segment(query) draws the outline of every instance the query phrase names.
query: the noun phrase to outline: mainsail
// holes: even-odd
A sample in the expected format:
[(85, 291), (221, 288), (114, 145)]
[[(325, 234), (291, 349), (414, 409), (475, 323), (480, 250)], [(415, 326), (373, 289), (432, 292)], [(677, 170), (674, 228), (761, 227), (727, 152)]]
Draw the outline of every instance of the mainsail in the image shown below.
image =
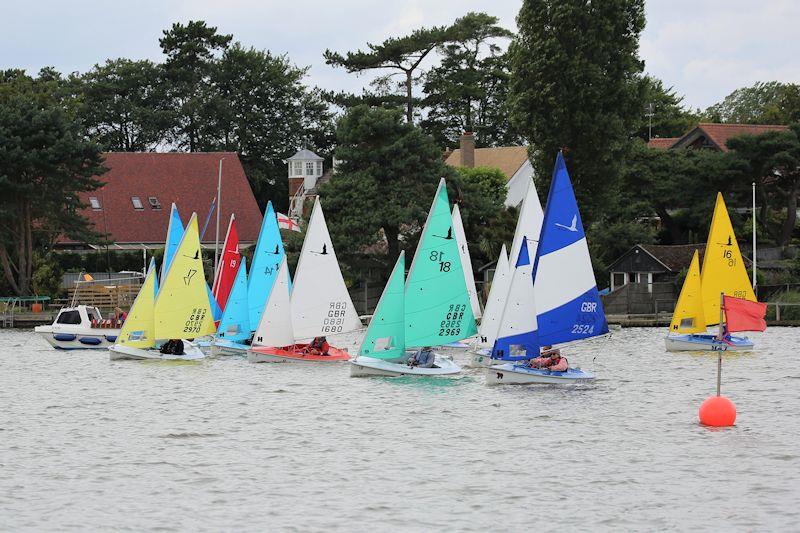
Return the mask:
[(720, 304), (720, 294), (752, 301), (757, 301), (745, 267), (722, 194), (718, 193), (702, 265), (701, 276), (703, 311), (708, 325), (719, 324)]
[(478, 298), (474, 275), (467, 241), (459, 206), (455, 204), (452, 211), (453, 228), (457, 243), (460, 255), (464, 277), (474, 317), (478, 320), (481, 316), (481, 310)]
[(706, 331), (706, 322), (702, 297), (701, 280), (698, 251), (695, 250), (677, 302), (670, 326), (670, 333), (698, 333)]
[(537, 337), (537, 326), (536, 311), (532, 273), (533, 267), (528, 254), (527, 240), (523, 238), (504, 308), (496, 341), (492, 350), (492, 358), (507, 360), (520, 360), (539, 356), (539, 347)]
[(360, 329), (362, 325), (344, 281), (328, 230), (318, 197), (313, 208), (295, 273), (295, 280), (291, 295), (292, 326), (297, 340), (311, 339), (315, 337), (348, 332)]
[(404, 315), (405, 254), (402, 250), (382, 294), (371, 320), (365, 337), (360, 348), (359, 355), (385, 359), (393, 359), (403, 355), (405, 346)]
[(506, 299), (508, 295), (511, 279), (511, 275), (508, 257), (505, 245), (503, 245), (498, 259), (496, 265), (486, 305), (479, 329), (479, 344), (486, 348), (492, 348), (496, 340), (501, 320)]
[(285, 256), (281, 262), (270, 294), (263, 311), (261, 318), (253, 338), (252, 346), (285, 347), (294, 345), (294, 333), (292, 327), (292, 321), (290, 309), (289, 279), (287, 262)]
[(586, 239), (573, 189), (563, 157), (559, 151), (556, 161), (534, 266), (534, 291), (537, 313), (539, 344), (543, 346), (567, 342), (601, 335), (609, 332), (597, 288)]
[(235, 215), (232, 214), (229, 223), (222, 251), (215, 275), (212, 292), (213, 296), (220, 307), (224, 312), (240, 267), (241, 255), (239, 249), (239, 240)]
[(523, 240), (526, 240), (530, 259), (535, 257), (544, 216), (543, 210), (533, 181), (531, 180), (528, 185), (525, 197), (521, 206), (516, 227), (509, 260), (511, 266), (516, 264)]
[(251, 264), (248, 285), (249, 322), (252, 329), (259, 324), (264, 307), (276, 278), (280, 265), (284, 258), (285, 254), (280, 232), (272, 203), (268, 202)]
[(406, 319), (406, 345), (411, 347), (436, 346), (473, 336), (477, 331), (463, 272), (458, 247), (453, 229), (453, 223), (444, 179), (441, 179), (408, 274), (405, 293)]
[(251, 334), (251, 327), (249, 321), (249, 312), (247, 296), (247, 274), (246, 259), (242, 256), (241, 264), (237, 270), (235, 279), (232, 286), (217, 332), (217, 337), (226, 339), (232, 341), (243, 341), (250, 338)]
[(130, 310), (117, 339), (118, 344), (132, 347), (146, 349), (155, 345), (155, 334), (154, 305), (156, 294), (156, 275), (155, 262), (152, 258), (147, 274)]

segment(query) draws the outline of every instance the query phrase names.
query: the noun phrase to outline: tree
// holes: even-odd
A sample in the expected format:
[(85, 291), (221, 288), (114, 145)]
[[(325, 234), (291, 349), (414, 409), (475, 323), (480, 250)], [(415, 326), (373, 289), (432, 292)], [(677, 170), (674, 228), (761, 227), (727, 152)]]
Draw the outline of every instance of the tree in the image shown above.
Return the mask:
[(202, 121), (201, 116), (215, 105), (210, 101), (214, 95), (210, 88), (213, 59), (227, 48), (232, 39), (232, 35), (218, 35), (216, 27), (208, 27), (204, 21), (190, 21), (186, 26), (179, 23), (173, 24), (170, 30), (165, 30), (159, 42), (163, 52), (167, 57), (164, 67), (167, 80), (170, 88), (169, 95), (177, 115), (177, 124), (174, 129), (174, 141), (178, 146), (187, 148), (191, 151), (200, 151), (203, 140), (201, 134)]
[(716, 122), (757, 124), (787, 124), (800, 121), (800, 85), (773, 81), (764, 83), (759, 82), (750, 87), (740, 88), (725, 97), (723, 101), (708, 108), (705, 112), (706, 119)]
[(532, 161), (538, 176), (550, 176), (556, 151), (564, 147), (566, 160), (584, 216), (589, 220), (600, 211), (619, 176), (621, 159), (629, 145), (629, 139), (639, 125), (644, 106), (642, 84), (638, 81), (644, 65), (638, 58), (639, 35), (645, 25), (644, 0), (608, 0), (601, 2), (587, 2), (583, 0), (525, 0), (517, 19), (519, 32), (509, 49), (512, 67), (511, 88), (512, 124), (530, 141)]
[(91, 70), (75, 80), (80, 103), (78, 113), (89, 135), (107, 151), (153, 151), (164, 144), (166, 135), (173, 123), (173, 116), (167, 101), (162, 67), (149, 61), (133, 61), (126, 59), (107, 60), (104, 65), (97, 65)]
[[(641, 80), (643, 88), (643, 99), (645, 103), (641, 124), (637, 131), (636, 136), (646, 141), (650, 139), (650, 134), (652, 129), (652, 137), (678, 137), (686, 133), (692, 126), (698, 122), (698, 115), (687, 109), (682, 105), (683, 97), (676, 94), (673, 87), (665, 88), (662, 81), (649, 75), (644, 75)], [(647, 117), (650, 113), (653, 117)]]
[(379, 242), (385, 237), (388, 248), (388, 263), (394, 263), (401, 247), (410, 246), (423, 225), (439, 179), (453, 175), (454, 171), (443, 163), (441, 152), (432, 139), (412, 124), (403, 123), (401, 111), (360, 106), (349, 109), (338, 124), (336, 157), (340, 162), (331, 181), (321, 187), (320, 193), (326, 212), (326, 216), (337, 250), (359, 250)]
[(454, 144), (464, 131), (475, 132), (476, 144), (485, 146), (518, 141), (517, 137), (510, 132), (505, 108), (509, 77), (508, 59), (495, 42), (499, 38), (507, 38), (512, 36), (511, 32), (497, 25), (497, 18), (481, 13), (469, 13), (456, 21), (455, 27), (459, 29), (460, 36), (452, 42), (440, 46), (438, 50), (442, 57), (441, 63), (426, 74), (423, 89), (425, 96), (423, 103), (428, 109), (428, 113), (421, 123), (424, 130), (432, 135), (441, 145)]
[(45, 72), (35, 80), (18, 72), (12, 74), (6, 73), (0, 82), (0, 189), (3, 193), (0, 197), (0, 261), (6, 281), (17, 295), (30, 295), (35, 252), (46, 249), (62, 234), (73, 236), (90, 234), (87, 221), (79, 216), (78, 211), (82, 206), (78, 193), (96, 189), (101, 183), (92, 177), (104, 173), (99, 145), (85, 139), (79, 123), (64, 102), (62, 81)]
[[(729, 139), (727, 145), (744, 164), (741, 174), (745, 181), (758, 183), (757, 189), (762, 206), (761, 217), (762, 223), (780, 247), (789, 246), (797, 225), (798, 194), (800, 196), (800, 124), (793, 124), (788, 131), (771, 131), (757, 136), (745, 135)], [(774, 228), (768, 226), (770, 204), (780, 203), (786, 210), (782, 223)]]

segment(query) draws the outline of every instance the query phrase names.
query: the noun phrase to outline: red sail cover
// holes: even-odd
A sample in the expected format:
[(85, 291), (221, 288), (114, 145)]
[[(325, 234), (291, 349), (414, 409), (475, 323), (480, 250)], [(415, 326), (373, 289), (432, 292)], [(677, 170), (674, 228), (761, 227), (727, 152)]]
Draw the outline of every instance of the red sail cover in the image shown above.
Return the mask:
[(220, 260), (215, 277), (212, 292), (221, 310), (224, 310), (235, 280), (240, 265), (241, 255), (239, 251), (239, 241), (235, 218), (232, 216), (229, 225)]
[(767, 308), (767, 304), (728, 296), (724, 296), (724, 302), (723, 302), (727, 326), (727, 331), (731, 332), (750, 331), (764, 331), (766, 328), (765, 316)]

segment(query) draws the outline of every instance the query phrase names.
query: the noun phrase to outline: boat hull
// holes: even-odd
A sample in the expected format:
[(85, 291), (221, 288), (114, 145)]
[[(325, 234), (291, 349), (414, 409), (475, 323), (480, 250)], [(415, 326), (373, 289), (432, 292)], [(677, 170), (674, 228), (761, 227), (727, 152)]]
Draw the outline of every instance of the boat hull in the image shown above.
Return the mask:
[(239, 356), (243, 357), (247, 356), (250, 345), (240, 343), (222, 339), (218, 339), (211, 342), (210, 347), (210, 354), (213, 356)]
[(199, 347), (188, 341), (184, 340), (184, 354), (180, 355), (166, 354), (162, 354), (158, 349), (144, 349), (116, 344), (109, 348), (110, 360), (114, 361), (117, 360), (198, 360), (204, 358), (205, 354), (201, 351)]
[(715, 335), (703, 334), (688, 334), (686, 335), (668, 335), (665, 339), (666, 350), (670, 352), (685, 351), (746, 351), (753, 350), (754, 346), (753, 341), (746, 337), (731, 336), (728, 340), (722, 341), (718, 340)]
[(52, 326), (39, 326), (33, 329), (39, 335), (55, 349), (66, 350), (107, 349), (115, 343), (121, 329), (92, 328), (78, 327), (71, 329), (59, 325), (57, 329)]
[(469, 360), (468, 366), (472, 368), (487, 368), (498, 363), (498, 361), (490, 357), (491, 351), (488, 349), (482, 349), (478, 350), (471, 350), (469, 353)]
[(518, 385), (539, 384), (576, 384), (594, 381), (595, 377), (592, 373), (583, 371), (577, 368), (571, 368), (565, 372), (551, 372), (546, 370), (534, 369), (526, 365), (510, 363), (496, 365), (486, 369), (486, 385), (493, 385), (514, 384)]
[(442, 376), (458, 374), (461, 372), (461, 368), (452, 359), (436, 354), (435, 362), (435, 366), (431, 368), (411, 367), (402, 362), (394, 362), (370, 357), (362, 356), (350, 361), (350, 373), (351, 377), (366, 377), (377, 376), (388, 377), (411, 376)]
[(326, 363), (346, 361), (352, 357), (346, 351), (335, 347), (330, 347), (327, 356), (312, 354), (308, 351), (309, 344), (299, 344), (294, 346), (289, 350), (281, 348), (271, 347), (260, 347), (250, 348), (247, 353), (248, 361), (252, 363), (269, 363), (292, 362), (313, 362)]

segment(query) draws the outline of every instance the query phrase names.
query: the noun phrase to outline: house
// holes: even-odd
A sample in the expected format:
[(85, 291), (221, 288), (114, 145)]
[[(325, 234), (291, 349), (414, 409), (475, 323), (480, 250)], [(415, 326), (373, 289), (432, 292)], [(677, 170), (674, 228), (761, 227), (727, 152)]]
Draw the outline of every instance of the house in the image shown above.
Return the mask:
[(771, 131), (786, 131), (789, 126), (781, 125), (724, 124), (714, 123), (700, 123), (681, 137), (673, 138), (653, 138), (647, 143), (651, 148), (660, 149), (684, 149), (688, 148), (701, 149), (708, 149), (725, 152), (729, 151), (726, 145), (727, 141), (731, 138), (743, 135), (759, 135)]
[(332, 173), (330, 169), (324, 172), (324, 159), (308, 149), (303, 148), (299, 150), (292, 156), (286, 160), (288, 168), (289, 196), (289, 218), (295, 220), (301, 220), (309, 206), (313, 206), (314, 201), (318, 194), (318, 187), (330, 180)]
[(523, 201), (529, 182), (533, 179), (534, 171), (531, 163), (528, 158), (527, 147), (523, 146), (494, 147), (490, 148), (476, 148), (473, 133), (465, 132), (460, 139), (460, 147), (446, 154), (445, 163), (454, 167), (470, 168), (479, 167), (491, 167), (499, 169), (508, 179), (505, 207), (516, 207)]
[[(193, 212), (197, 212), (201, 233), (206, 222), (212, 203), (217, 195), (220, 161), (222, 160), (222, 178), (220, 223), (222, 240), (231, 214), (235, 212), (241, 244), (246, 246), (257, 241), (262, 216), (237, 154), (228, 152), (208, 153), (114, 153), (103, 154), (108, 172), (97, 178), (105, 184), (96, 190), (79, 194), (86, 207), (80, 213), (91, 222), (94, 230), (103, 235), (112, 243), (111, 250), (162, 248), (165, 242), (171, 203), (176, 203), (185, 224)], [(57, 243), (58, 248), (76, 250), (98, 248), (98, 246), (75, 241), (63, 236)], [(207, 246), (213, 246), (215, 239), (215, 214), (200, 239)]]

